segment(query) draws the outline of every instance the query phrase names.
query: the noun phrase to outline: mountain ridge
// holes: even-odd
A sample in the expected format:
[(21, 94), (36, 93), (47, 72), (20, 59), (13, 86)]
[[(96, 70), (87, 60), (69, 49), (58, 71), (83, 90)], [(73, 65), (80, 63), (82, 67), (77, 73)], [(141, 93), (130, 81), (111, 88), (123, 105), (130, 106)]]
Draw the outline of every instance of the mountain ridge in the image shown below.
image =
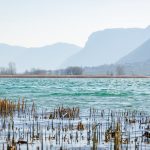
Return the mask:
[(37, 68), (46, 69), (50, 69), (65, 68), (69, 66), (80, 66), (82, 67), (89, 66), (89, 67), (115, 63), (119, 60), (127, 55), (133, 50), (140, 46), (150, 38), (150, 26), (144, 28), (114, 28), (106, 29), (94, 32), (88, 37), (88, 39), (83, 48), (76, 45), (64, 42), (60, 42), (49, 45), (38, 47), (25, 47), (0, 43), (0, 66), (6, 66), (10, 62), (15, 62), (19, 71), (25, 71), (26, 69)]
[(134, 50), (122, 58), (116, 63), (121, 64), (128, 64), (139, 63), (143, 63), (149, 61), (150, 61), (150, 37), (148, 40)]
[(146, 28), (117, 28), (107, 29), (100, 31), (95, 32), (90, 35), (83, 49), (75, 54), (69, 58), (64, 62), (62, 64), (63, 67), (72, 66), (83, 66), (81, 67), (88, 66), (97, 66), (105, 64), (109, 64), (117, 62), (120, 58), (126, 55), (133, 50), (150, 38), (150, 28), (149, 26)]
[(19, 71), (20, 72), (24, 71), (27, 69), (35, 68), (50, 69), (54, 69), (60, 66), (61, 63), (68, 57), (75, 53), (81, 49), (82, 48), (73, 44), (63, 43), (64, 42), (60, 42), (58, 43), (54, 43), (54, 44), (41, 47), (33, 47), (29, 48), (18, 46), (11, 46), (7, 44), (0, 44), (0, 66), (6, 66), (9, 62), (13, 62), (16, 63), (16, 66)]

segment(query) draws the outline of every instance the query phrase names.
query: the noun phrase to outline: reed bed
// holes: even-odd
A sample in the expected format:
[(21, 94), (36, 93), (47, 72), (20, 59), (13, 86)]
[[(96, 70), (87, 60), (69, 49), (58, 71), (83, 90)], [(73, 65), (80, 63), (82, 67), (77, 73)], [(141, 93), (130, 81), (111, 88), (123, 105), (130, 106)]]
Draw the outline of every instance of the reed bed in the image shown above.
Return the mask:
[(30, 105), (25, 102), (24, 99), (15, 102), (5, 99), (1, 99), (0, 102), (0, 150), (38, 150), (54, 150), (52, 149), (65, 150), (71, 149), (96, 150), (100, 149), (103, 150), (124, 150), (143, 149), (150, 150), (150, 117), (147, 113), (143, 111), (123, 110), (105, 110), (90, 108), (86, 110), (86, 113), (81, 110), (77, 107), (67, 107), (61, 106), (56, 108), (52, 110), (46, 109), (37, 109), (34, 102)]

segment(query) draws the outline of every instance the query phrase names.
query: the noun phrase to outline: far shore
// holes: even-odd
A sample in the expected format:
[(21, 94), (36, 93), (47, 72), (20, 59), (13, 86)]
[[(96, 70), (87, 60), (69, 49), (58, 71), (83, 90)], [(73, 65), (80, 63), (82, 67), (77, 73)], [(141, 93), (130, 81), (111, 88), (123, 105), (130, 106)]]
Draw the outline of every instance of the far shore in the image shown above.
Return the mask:
[(0, 75), (0, 78), (150, 78), (150, 76), (138, 75)]

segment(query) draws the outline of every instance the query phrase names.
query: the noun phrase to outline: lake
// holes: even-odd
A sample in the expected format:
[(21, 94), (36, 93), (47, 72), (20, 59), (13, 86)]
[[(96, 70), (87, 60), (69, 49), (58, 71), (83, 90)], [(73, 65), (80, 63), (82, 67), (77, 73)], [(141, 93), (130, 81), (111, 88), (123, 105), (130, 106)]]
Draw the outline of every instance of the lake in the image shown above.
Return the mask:
[(60, 105), (69, 106), (78, 106), (85, 110), (90, 107), (93, 107), (101, 109), (142, 109), (149, 112), (150, 100), (150, 79), (142, 79), (138, 78), (130, 79), (119, 78), (119, 79), (114, 78), (82, 79), (46, 79), (42, 78), (38, 79), (37, 78), (33, 79), (27, 78), (29, 79), (22, 79), (16, 78), (12, 79), (8, 79), (0, 78), (0, 98), (7, 98), (13, 100), (17, 100), (24, 97), (30, 104), (33, 100), (39, 108), (44, 107), (52, 108), (56, 107)]

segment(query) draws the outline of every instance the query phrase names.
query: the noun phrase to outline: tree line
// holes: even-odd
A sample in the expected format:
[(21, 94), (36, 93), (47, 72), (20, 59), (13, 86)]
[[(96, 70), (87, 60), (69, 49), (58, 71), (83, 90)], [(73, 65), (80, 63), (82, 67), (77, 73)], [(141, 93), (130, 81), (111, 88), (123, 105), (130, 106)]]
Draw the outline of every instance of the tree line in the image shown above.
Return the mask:
[(72, 67), (68, 67), (64, 69), (52, 70), (48, 70), (38, 69), (34, 68), (30, 70), (27, 70), (23, 73), (28, 75), (30, 75), (28, 74), (33, 75), (41, 75), (45, 74), (52, 75), (82, 75), (83, 73), (83, 68), (74, 66)]
[[(125, 74), (125, 70), (124, 66), (120, 65), (102, 65), (104, 66), (94, 67), (84, 67), (84, 68), (76, 66), (71, 66), (64, 69), (50, 70), (41, 69), (37, 68), (33, 68), (22, 73), (20, 74), (29, 75), (74, 75), (91, 74), (98, 74), (113, 75), (123, 75)], [(17, 71), (15, 63), (11, 62), (10, 62), (7, 67), (0, 67), (0, 74), (3, 75), (13, 75), (18, 74)]]

